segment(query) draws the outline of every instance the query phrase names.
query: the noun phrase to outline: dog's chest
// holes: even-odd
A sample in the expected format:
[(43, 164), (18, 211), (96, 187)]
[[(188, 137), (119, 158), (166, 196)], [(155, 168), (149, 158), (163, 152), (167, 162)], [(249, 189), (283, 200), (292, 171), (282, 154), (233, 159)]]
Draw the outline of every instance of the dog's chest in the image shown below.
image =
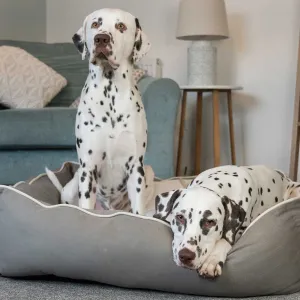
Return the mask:
[(77, 116), (76, 125), (76, 131), (85, 133), (90, 132), (90, 133), (97, 132), (106, 135), (112, 132), (116, 133), (124, 131), (135, 131), (135, 124), (144, 118), (144, 110), (139, 93), (136, 86), (130, 88), (124, 87), (119, 84), (119, 87), (111, 81), (105, 82), (107, 83), (98, 84), (93, 81), (90, 81), (83, 90)]

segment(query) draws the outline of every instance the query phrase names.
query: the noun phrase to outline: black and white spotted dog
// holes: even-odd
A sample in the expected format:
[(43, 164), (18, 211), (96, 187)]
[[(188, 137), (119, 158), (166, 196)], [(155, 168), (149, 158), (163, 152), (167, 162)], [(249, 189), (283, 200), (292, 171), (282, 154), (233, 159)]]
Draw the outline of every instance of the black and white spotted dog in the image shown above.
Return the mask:
[(86, 209), (94, 209), (96, 201), (96, 194), (98, 193), (107, 207), (113, 209), (124, 199), (123, 195), (127, 192), (131, 202), (132, 212), (144, 215), (144, 200), (145, 183), (143, 162), (147, 141), (147, 126), (146, 117), (140, 94), (132, 76), (133, 64), (139, 61), (149, 50), (150, 44), (137, 19), (129, 13), (118, 9), (102, 9), (92, 13), (85, 18), (83, 25), (73, 37), (73, 41), (82, 55), (82, 59), (89, 58), (89, 73), (84, 87), (82, 91), (76, 119), (76, 130), (77, 150), (80, 166), (72, 181), (65, 186), (62, 191), (62, 201), (70, 203), (78, 194), (79, 200), (79, 206)]
[(220, 276), (228, 253), (234, 244), (253, 220), (266, 210), (280, 202), (300, 195), (300, 184), (292, 181), (281, 172), (264, 166), (243, 167), (231, 166), (222, 166), (205, 171), (195, 178), (187, 188), (174, 190), (168, 193), (161, 194), (156, 197), (155, 217), (170, 223), (174, 235), (172, 244), (174, 261), (179, 266), (197, 270), (200, 276), (212, 278)]

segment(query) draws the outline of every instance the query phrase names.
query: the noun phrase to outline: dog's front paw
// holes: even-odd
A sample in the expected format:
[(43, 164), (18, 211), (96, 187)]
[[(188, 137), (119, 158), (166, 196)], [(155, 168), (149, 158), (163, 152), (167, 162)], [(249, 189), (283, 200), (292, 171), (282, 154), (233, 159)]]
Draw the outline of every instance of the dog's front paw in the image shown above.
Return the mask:
[(214, 279), (218, 277), (222, 274), (222, 271), (224, 263), (221, 261), (215, 256), (209, 256), (201, 267), (201, 268), (197, 270), (199, 276), (204, 277), (202, 278)]

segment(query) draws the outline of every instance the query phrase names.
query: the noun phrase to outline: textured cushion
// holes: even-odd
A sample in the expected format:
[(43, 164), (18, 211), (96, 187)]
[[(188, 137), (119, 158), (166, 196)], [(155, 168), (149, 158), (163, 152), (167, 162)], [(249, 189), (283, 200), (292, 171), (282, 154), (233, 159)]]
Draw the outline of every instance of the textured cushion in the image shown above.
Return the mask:
[(146, 71), (142, 69), (134, 69), (133, 72), (133, 74), (132, 74), (135, 81), (138, 82), (146, 75)]
[(0, 102), (12, 108), (40, 108), (44, 107), (65, 87), (67, 83), (66, 79), (51, 68), (24, 50), (16, 47), (2, 46), (0, 49)]
[(15, 41), (9, 40), (0, 40), (0, 46), (5, 45), (9, 46), (20, 47), (52, 68), (67, 79), (68, 85), (47, 105), (53, 107), (68, 107), (80, 94), (81, 90), (84, 85), (88, 71), (88, 66), (87, 61), (83, 61), (76, 48), (73, 43), (54, 43), (52, 44), (37, 42)]
[[(254, 221), (230, 251), (222, 276), (214, 281), (199, 278), (196, 271), (187, 270), (176, 266), (172, 259), (172, 233), (168, 225), (158, 220), (122, 212), (109, 211), (104, 214), (97, 211), (86, 211), (74, 206), (59, 205), (59, 194), (46, 176), (42, 175), (32, 181), (19, 184), (15, 188), (0, 186), (0, 274), (10, 277), (44, 275), (53, 275), (75, 279), (89, 280), (128, 288), (147, 289), (206, 296), (241, 297), (286, 294), (300, 291), (300, 199), (296, 198), (279, 204), (269, 210)], [(63, 185), (71, 179), (74, 168), (68, 165), (68, 168), (63, 168), (58, 176)]]

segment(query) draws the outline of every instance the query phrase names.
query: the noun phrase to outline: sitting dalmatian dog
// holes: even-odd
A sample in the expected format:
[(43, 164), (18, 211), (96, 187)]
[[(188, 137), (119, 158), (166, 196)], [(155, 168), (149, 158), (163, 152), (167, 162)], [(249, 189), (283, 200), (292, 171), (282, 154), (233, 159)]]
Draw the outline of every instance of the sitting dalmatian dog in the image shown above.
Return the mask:
[(147, 121), (141, 97), (132, 75), (134, 63), (138, 62), (150, 50), (150, 44), (140, 25), (139, 20), (129, 13), (118, 9), (101, 9), (92, 13), (85, 18), (83, 25), (73, 37), (73, 41), (84, 59), (88, 56), (89, 64), (89, 73), (82, 91), (76, 119), (76, 132), (77, 150), (80, 166), (74, 177), (62, 190), (62, 198), (65, 203), (72, 203), (78, 194), (80, 208), (94, 209), (96, 202), (96, 193), (100, 195), (105, 206), (112, 209), (119, 207), (124, 195), (128, 192), (133, 213), (144, 214), (145, 173), (143, 164), (147, 141)]
[(281, 172), (264, 166), (239, 167), (230, 165), (213, 168), (203, 172), (192, 181), (188, 187), (161, 194), (156, 197), (154, 217), (169, 222), (174, 235), (172, 244), (174, 261), (179, 266), (196, 270), (201, 277), (213, 278), (220, 276), (228, 253), (232, 247), (252, 221), (269, 208), (283, 201), (300, 195), (300, 184), (292, 181)]

